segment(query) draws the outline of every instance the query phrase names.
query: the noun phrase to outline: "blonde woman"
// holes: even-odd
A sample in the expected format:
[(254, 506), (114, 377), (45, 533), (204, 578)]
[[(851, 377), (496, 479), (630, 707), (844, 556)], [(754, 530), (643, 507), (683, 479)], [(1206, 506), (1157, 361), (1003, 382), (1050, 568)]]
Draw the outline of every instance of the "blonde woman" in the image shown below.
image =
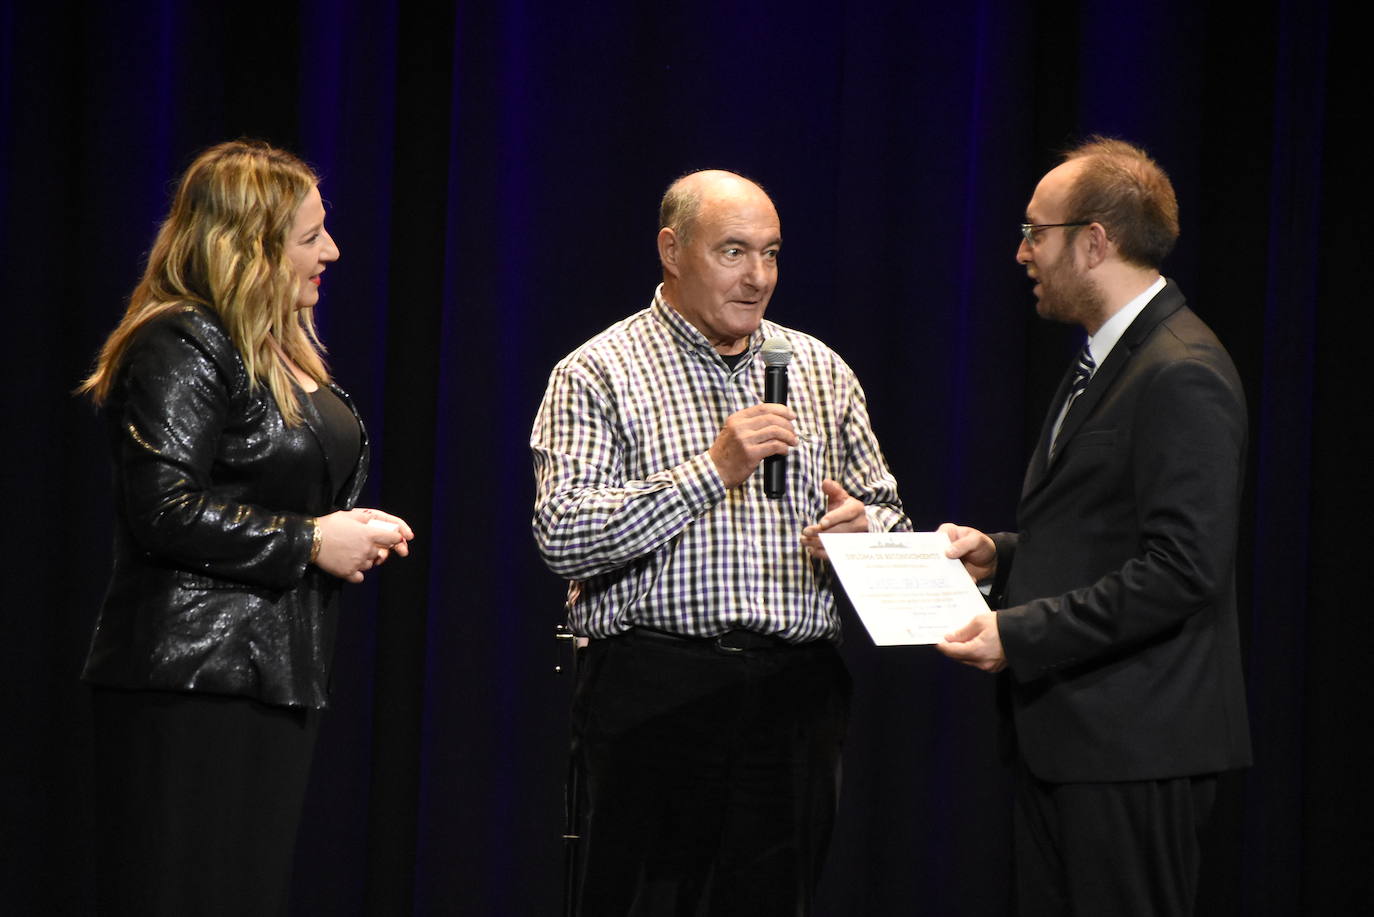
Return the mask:
[(354, 506), (368, 470), (367, 436), (349, 397), (329, 379), (312, 319), (323, 275), (340, 254), (326, 228), (316, 174), (295, 156), (260, 143), (230, 142), (205, 150), (186, 171), (122, 320), (106, 342), (93, 373), (81, 386), (107, 414), (114, 467), (115, 530), (113, 571), (82, 676), (93, 689), (101, 863), (99, 895), (103, 912), (154, 915), (285, 913), (292, 853), (320, 712), (326, 705), (336, 625), (334, 602), (341, 581), (357, 582), (392, 553), (406, 555), (413, 532), (398, 516)]

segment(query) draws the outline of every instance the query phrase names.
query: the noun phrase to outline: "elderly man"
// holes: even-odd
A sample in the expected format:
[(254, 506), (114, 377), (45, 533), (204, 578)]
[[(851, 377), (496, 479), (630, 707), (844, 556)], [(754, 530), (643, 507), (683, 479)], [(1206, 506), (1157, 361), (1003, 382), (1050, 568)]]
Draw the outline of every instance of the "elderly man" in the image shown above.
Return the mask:
[(1214, 800), (1217, 773), (1251, 763), (1237, 629), (1234, 563), (1246, 441), (1246, 410), (1239, 377), (1225, 349), (1158, 269), (1178, 235), (1177, 203), (1167, 175), (1142, 151), (1124, 142), (1098, 138), (1073, 151), (1038, 184), (1028, 208), (1017, 257), (1034, 281), (1040, 316), (1081, 326), (1089, 337), (1053, 401), (1024, 481), (1016, 533), (986, 534), (946, 523), (953, 555), (979, 580), (990, 581), (995, 613), (981, 614), (939, 646), (945, 654), (986, 671), (1006, 670), (1019, 760), (1014, 824), (1019, 912), (1024, 915), (1184, 915), (1194, 911), (1201, 834)]
[[(908, 526), (894, 485), (869, 424), (863, 391), (845, 363), (815, 338), (763, 320), (777, 279), (781, 224), (772, 202), (758, 185), (734, 173), (706, 170), (675, 181), (663, 198), (657, 243), (664, 278), (649, 307), (612, 326), (577, 349), (554, 368), (531, 438), (537, 483), (533, 533), (550, 568), (571, 581), (569, 605), (571, 628), (588, 639), (573, 705), (573, 752), (585, 776), (588, 805), (580, 900), (583, 914), (807, 914), (833, 822), (850, 683), (835, 646), (840, 626), (819, 532), (889, 530)], [(779, 337), (791, 351), (789, 403), (764, 403), (762, 346)], [(786, 455), (785, 494), (769, 499), (757, 471), (766, 457)]]

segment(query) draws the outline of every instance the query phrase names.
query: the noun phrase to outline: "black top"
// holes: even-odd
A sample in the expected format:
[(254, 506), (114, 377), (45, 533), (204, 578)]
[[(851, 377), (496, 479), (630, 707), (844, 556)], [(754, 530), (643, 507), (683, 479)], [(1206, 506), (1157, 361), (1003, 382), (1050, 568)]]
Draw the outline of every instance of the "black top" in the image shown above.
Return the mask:
[(720, 355), (730, 369), (733, 369), (749, 354), (747, 349), (736, 354), (722, 354)]
[(317, 432), (324, 449), (327, 469), (332, 487), (332, 492), (337, 494), (348, 480), (357, 464), (361, 442), (359, 425), (353, 413), (329, 387), (323, 385), (308, 394), (324, 424)]

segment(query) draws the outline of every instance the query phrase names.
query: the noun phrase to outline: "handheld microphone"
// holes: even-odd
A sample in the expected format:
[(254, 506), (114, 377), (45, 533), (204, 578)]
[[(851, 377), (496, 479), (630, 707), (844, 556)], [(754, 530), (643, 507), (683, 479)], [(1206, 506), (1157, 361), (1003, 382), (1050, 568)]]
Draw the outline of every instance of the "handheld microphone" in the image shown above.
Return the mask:
[[(765, 363), (764, 392), (764, 402), (786, 404), (788, 391), (788, 365), (792, 357), (792, 348), (787, 339), (779, 334), (764, 341), (761, 352)], [(779, 499), (784, 496), (786, 488), (786, 455), (770, 455), (763, 459), (764, 493), (769, 499)]]

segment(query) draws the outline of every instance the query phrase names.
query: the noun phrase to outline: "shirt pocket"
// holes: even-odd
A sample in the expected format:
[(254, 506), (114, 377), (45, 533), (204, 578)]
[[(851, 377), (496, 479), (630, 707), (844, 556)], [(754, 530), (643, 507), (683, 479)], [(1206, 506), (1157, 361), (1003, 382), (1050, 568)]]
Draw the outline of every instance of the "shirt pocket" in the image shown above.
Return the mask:
[(806, 525), (816, 520), (825, 512), (826, 500), (820, 486), (827, 475), (827, 463), (828, 441), (818, 433), (797, 428), (798, 444), (789, 450), (786, 480), (788, 489), (789, 502)]

